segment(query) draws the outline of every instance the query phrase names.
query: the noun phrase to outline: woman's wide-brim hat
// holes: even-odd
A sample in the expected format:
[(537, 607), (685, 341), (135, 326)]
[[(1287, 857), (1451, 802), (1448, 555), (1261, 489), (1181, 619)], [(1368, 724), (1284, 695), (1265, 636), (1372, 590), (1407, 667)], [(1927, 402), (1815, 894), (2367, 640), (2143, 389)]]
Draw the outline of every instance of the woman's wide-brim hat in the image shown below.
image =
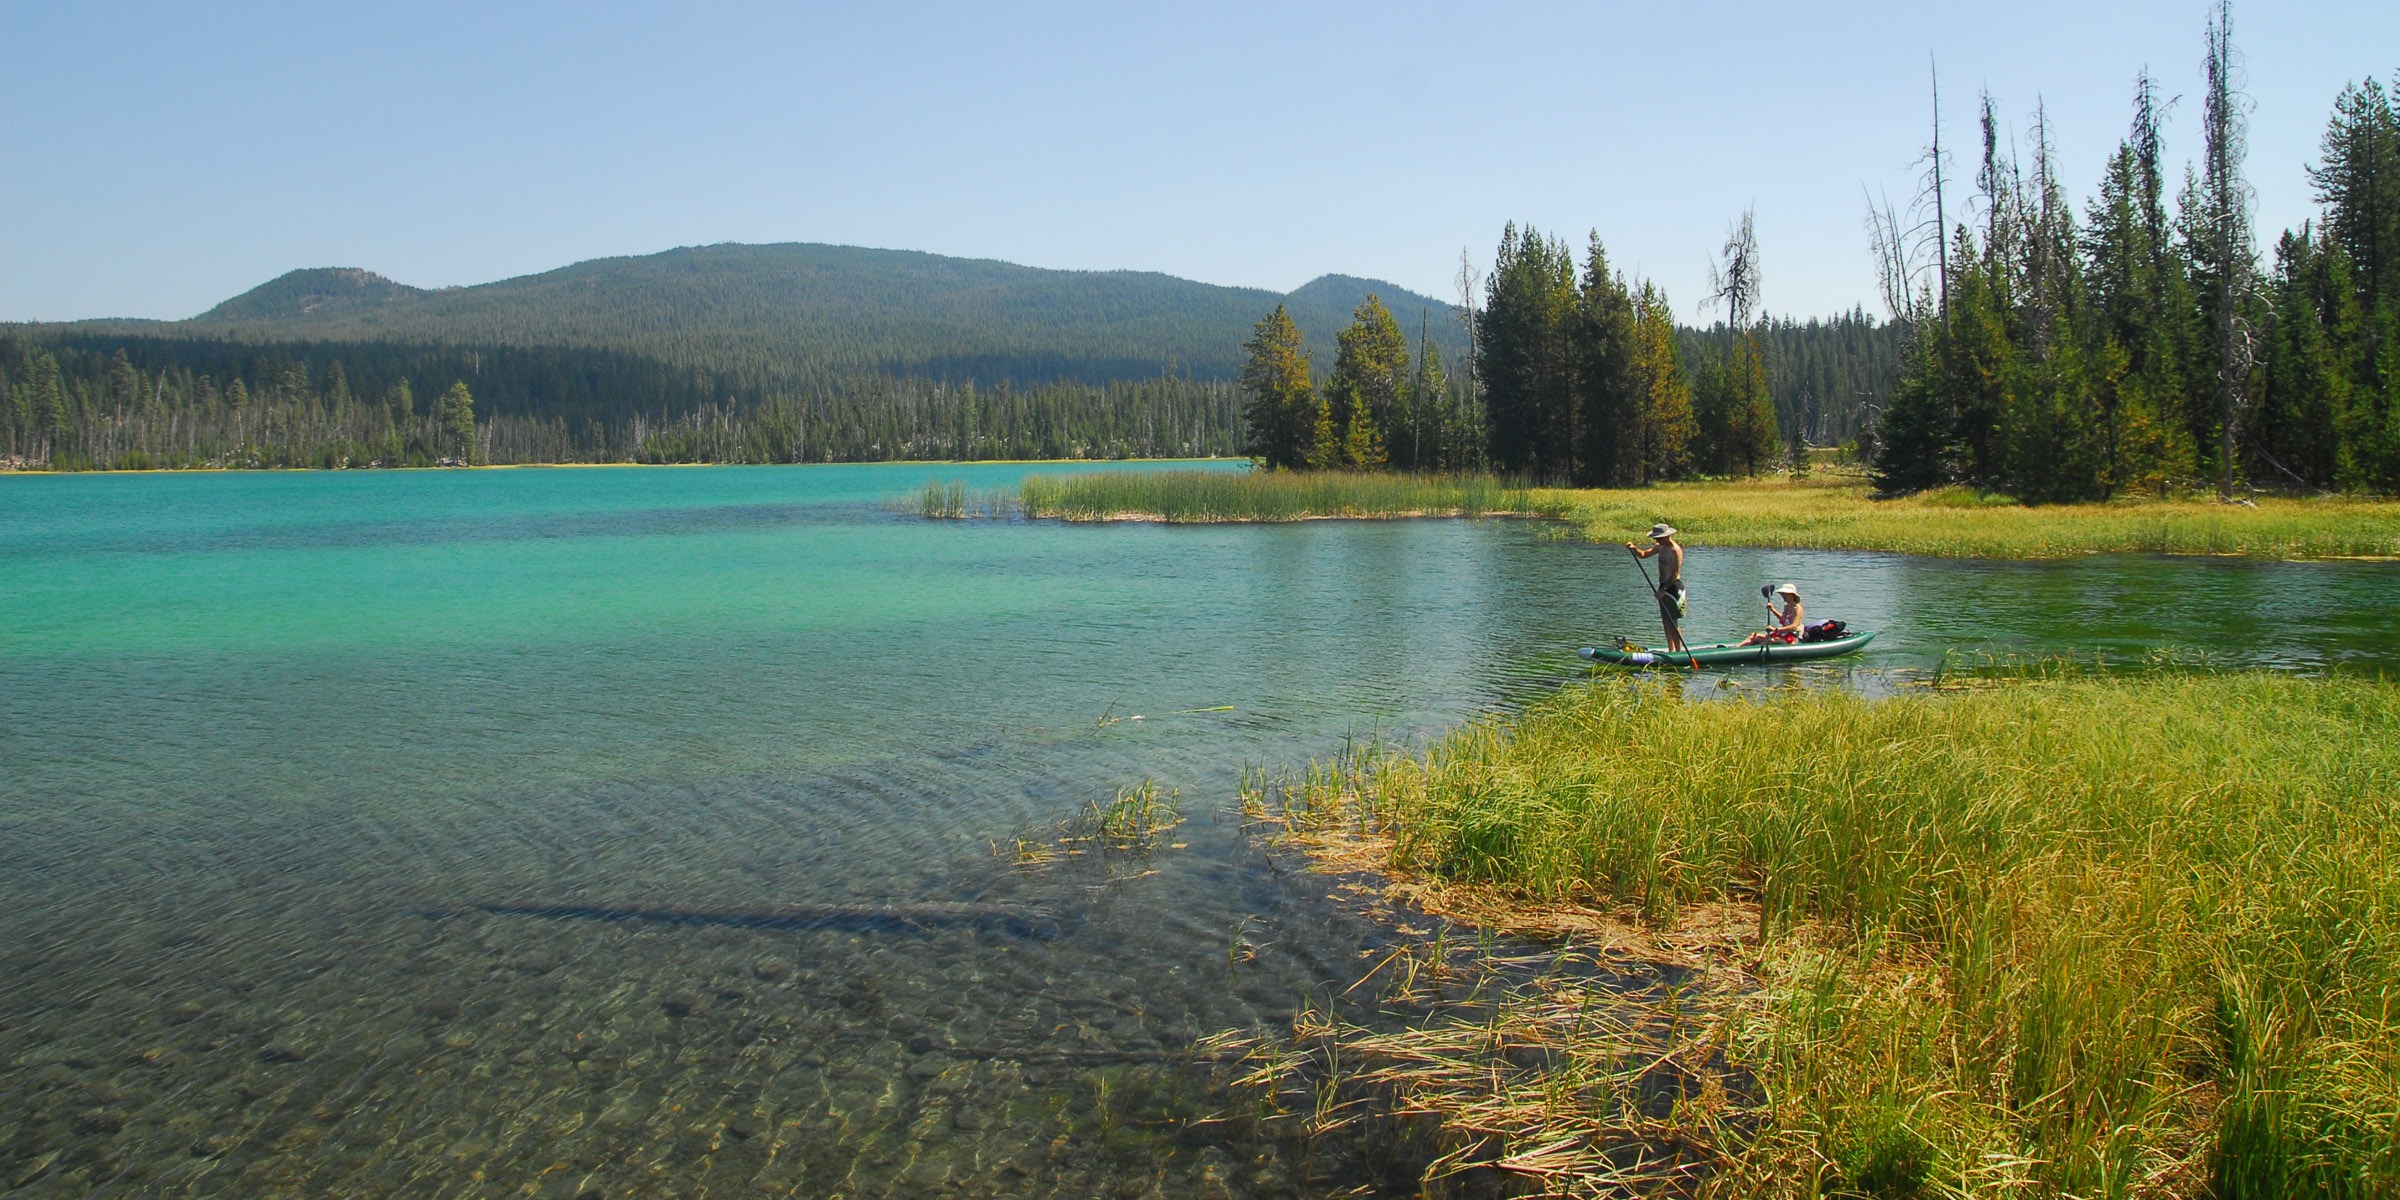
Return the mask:
[(1655, 540), (1665, 539), (1675, 536), (1677, 531), (1674, 527), (1662, 522), (1653, 525), (1649, 533), (1649, 537)]

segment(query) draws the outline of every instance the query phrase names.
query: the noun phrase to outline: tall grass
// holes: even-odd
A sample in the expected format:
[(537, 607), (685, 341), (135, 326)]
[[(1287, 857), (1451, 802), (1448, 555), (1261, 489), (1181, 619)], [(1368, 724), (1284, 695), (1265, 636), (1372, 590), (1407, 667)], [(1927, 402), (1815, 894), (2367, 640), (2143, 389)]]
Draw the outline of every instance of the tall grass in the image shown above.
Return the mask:
[(1142, 519), (1179, 523), (1505, 514), (1562, 518), (1596, 541), (1633, 539), (1659, 519), (1679, 526), (1688, 542), (1701, 544), (1884, 551), (1938, 556), (2028, 559), (2110, 551), (2271, 558), (2400, 557), (2400, 501), (2331, 497), (2315, 499), (2261, 498), (2252, 506), (2199, 501), (2129, 500), (2087, 505), (2023, 506), (2007, 499), (1955, 489), (1887, 500), (1872, 499), (1862, 479), (1824, 473), (1809, 479), (1665, 484), (1639, 489), (1538, 489), (1482, 476), (1452, 477), (1340, 472), (1126, 471), (1028, 477), (1013, 497), (968, 494), (960, 483), (930, 483), (909, 506), (931, 517), (1022, 514), (1079, 521)]
[(1488, 476), (1422, 476), (1388, 473), (1227, 471), (1178, 470), (1030, 476), (1023, 481), (1019, 497), (1026, 516), (1076, 520), (1145, 519), (1177, 523), (1293, 521), (1314, 518), (1385, 518), (1418, 516), (1557, 515), (1563, 507), (1538, 502), (1535, 489), (1505, 483)]
[(1687, 542), (1718, 545), (1888, 551), (1939, 556), (2027, 559), (2105, 552), (2230, 555), (2279, 559), (2400, 556), (2400, 502), (2332, 497), (2316, 499), (2260, 498), (2253, 506), (2197, 501), (2130, 500), (2084, 505), (2025, 506), (1956, 489), (1888, 500), (1871, 499), (1863, 480), (1825, 475), (1802, 481), (1770, 480), (1659, 485), (1643, 489), (1544, 491), (1536, 503), (1559, 511), (1597, 541), (1633, 538), (1658, 519), (1679, 526)]
[[(1575, 687), (1511, 719), (1473, 725), (1422, 753), (1351, 764), (1288, 783), (1292, 813), (1361, 812), (1390, 837), (1387, 865), (1535, 903), (1622, 904), (1659, 923), (1692, 905), (1733, 903), (1756, 911), (1755, 992), (1727, 1044), (1762, 1096), (1707, 1187), (1724, 1195), (1916, 1194), (2400, 1196), (2400, 686), (2355, 680), (2195, 674), (2054, 679), (1872, 702), (1833, 692), (1779, 697), (1771, 704), (1685, 702), (1669, 684)], [(1688, 1144), (1714, 1144), (1726, 1128), (1715, 1124)]]
[(887, 511), (910, 512), (927, 519), (1005, 518), (1014, 515), (1016, 508), (1015, 498), (1004, 491), (970, 491), (966, 483), (958, 480), (927, 480), (914, 494), (886, 495), (883, 506)]

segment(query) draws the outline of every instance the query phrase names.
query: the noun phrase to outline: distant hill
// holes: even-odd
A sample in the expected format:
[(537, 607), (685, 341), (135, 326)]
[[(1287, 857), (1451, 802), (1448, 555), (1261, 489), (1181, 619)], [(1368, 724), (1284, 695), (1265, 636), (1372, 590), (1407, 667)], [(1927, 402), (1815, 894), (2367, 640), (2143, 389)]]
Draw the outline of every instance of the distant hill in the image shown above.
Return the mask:
[(916, 252), (809, 244), (725, 244), (587, 261), (547, 272), (468, 287), (421, 290), (354, 267), (295, 270), (182, 322), (89, 322), (53, 329), (282, 343), (353, 343), (606, 349), (709, 373), (748, 390), (766, 391), (879, 375), (989, 384), (1150, 379), (1169, 372), (1197, 380), (1227, 380), (1238, 373), (1246, 340), (1257, 320), (1281, 302), (1289, 308), (1325, 369), (1331, 366), (1335, 333), (1369, 292), (1379, 295), (1413, 339), (1423, 325), (1454, 364), (1466, 351), (1454, 306), (1385, 283), (1333, 274), (1288, 294), (1211, 285), (1151, 272), (1050, 270)]
[(222, 303), (188, 323), (195, 324), (240, 321), (263, 322), (320, 318), (346, 311), (376, 308), (403, 303), (429, 294), (423, 290), (405, 285), (368, 271), (351, 268), (298, 269)]

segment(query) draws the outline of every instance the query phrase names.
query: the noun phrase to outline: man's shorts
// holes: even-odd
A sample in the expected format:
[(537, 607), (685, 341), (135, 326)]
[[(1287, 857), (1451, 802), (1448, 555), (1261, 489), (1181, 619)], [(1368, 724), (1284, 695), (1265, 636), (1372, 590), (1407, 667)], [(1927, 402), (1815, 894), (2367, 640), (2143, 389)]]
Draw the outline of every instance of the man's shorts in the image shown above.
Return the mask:
[(1672, 587), (1663, 587), (1658, 590), (1658, 600), (1662, 620), (1672, 625), (1680, 623), (1687, 611), (1687, 593), (1682, 585), (1678, 584)]

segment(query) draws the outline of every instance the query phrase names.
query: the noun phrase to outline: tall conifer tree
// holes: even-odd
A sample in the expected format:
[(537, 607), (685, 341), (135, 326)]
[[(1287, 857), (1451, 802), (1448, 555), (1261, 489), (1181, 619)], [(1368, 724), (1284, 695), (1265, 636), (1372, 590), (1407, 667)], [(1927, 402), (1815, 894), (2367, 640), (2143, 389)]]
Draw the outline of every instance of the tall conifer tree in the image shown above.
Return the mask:
[(1388, 431), (1401, 423), (1409, 379), (1409, 359), (1406, 341), (1392, 315), (1375, 295), (1369, 294), (1353, 313), (1353, 322), (1337, 335), (1337, 359), (1324, 387), (1329, 400), (1329, 420), (1341, 445), (1342, 466), (1364, 469), (1386, 464)]
[(1257, 323), (1251, 340), (1243, 344), (1250, 355), (1241, 372), (1247, 451), (1265, 467), (1291, 469), (1308, 465), (1313, 447), (1314, 424), (1320, 409), (1312, 382), (1309, 358), (1300, 331), (1281, 304)]
[(1504, 473), (1548, 481), (1564, 481), (1572, 477), (1576, 439), (1572, 360), (1568, 329), (1576, 297), (1573, 258), (1564, 245), (1528, 226), (1521, 234), (1513, 222), (1506, 227), (1487, 284), (1487, 301), (1478, 319), (1475, 374), (1486, 406), (1491, 466)]

